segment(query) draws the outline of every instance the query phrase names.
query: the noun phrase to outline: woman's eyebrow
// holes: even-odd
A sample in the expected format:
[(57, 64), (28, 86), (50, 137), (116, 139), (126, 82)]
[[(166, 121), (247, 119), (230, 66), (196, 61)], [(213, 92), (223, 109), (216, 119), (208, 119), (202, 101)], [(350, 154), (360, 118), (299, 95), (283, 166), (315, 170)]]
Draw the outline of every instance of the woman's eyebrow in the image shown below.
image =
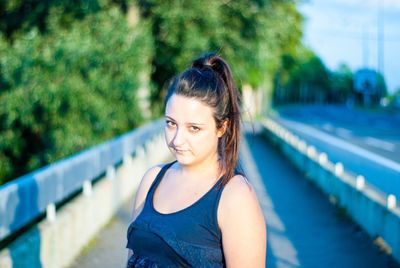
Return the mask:
[[(198, 126), (206, 125), (202, 123), (188, 122), (187, 121), (186, 125), (200, 125)], [(165, 118), (169, 119), (175, 122), (177, 121), (171, 117), (166, 115)]]
[(176, 121), (171, 117), (166, 115), (165, 118), (167, 118), (171, 120)]
[(187, 125), (196, 125), (201, 126), (206, 125), (201, 123), (188, 122)]

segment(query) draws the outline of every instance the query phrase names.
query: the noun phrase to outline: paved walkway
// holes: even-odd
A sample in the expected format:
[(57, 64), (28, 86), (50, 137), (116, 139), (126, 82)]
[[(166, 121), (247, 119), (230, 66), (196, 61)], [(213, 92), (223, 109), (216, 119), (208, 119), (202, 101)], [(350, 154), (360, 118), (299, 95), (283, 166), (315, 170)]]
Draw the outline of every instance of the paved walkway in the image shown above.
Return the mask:
[(260, 137), (247, 134), (245, 142), (248, 146), (243, 146), (243, 163), (247, 170), (247, 175), (255, 187), (261, 203), (267, 223), (268, 234), (267, 257), (267, 267), (336, 267), (340, 268), (353, 267), (393, 267), (397, 266), (391, 258), (378, 250), (369, 237), (340, 213), (319, 190), (301, 176), (292, 166), (288, 165), (284, 158), (279, 154)]
[[(339, 213), (337, 209), (332, 206), (321, 192), (309, 183), (260, 137), (247, 134), (243, 144), (241, 157), (243, 166), (255, 188), (267, 220), (268, 235), (267, 268), (282, 267), (336, 267), (341, 268), (352, 267), (397, 267), (393, 260), (380, 251), (362, 231)], [(86, 268), (117, 267), (124, 267), (127, 253), (125, 249), (126, 239), (126, 230), (130, 217), (132, 204), (130, 200), (118, 213), (113, 221), (101, 232), (87, 252), (77, 259), (72, 267)]]
[(82, 253), (80, 257), (71, 265), (71, 268), (114, 268), (125, 267), (127, 256), (127, 250), (125, 249), (126, 241), (126, 230), (131, 218), (131, 210), (133, 206), (133, 200), (123, 205), (123, 206), (111, 221), (87, 247)]

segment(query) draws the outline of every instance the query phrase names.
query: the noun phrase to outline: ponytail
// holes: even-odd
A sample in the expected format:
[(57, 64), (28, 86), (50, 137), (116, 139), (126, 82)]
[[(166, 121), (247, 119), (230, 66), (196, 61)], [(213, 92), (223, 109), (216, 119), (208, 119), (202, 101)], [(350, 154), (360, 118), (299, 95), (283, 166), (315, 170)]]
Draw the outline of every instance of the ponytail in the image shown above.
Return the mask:
[(238, 162), (241, 122), (240, 110), (240, 97), (234, 82), (230, 68), (224, 59), (214, 53), (209, 53), (193, 61), (191, 68), (184, 72), (174, 80), (168, 90), (165, 102), (174, 94), (182, 95), (188, 97), (193, 97), (201, 101), (214, 108), (214, 118), (218, 129), (222, 127), (226, 121), (227, 127), (225, 133), (220, 139), (218, 145), (218, 153), (220, 157), (220, 167), (225, 173), (221, 184), (224, 185), (235, 175)]

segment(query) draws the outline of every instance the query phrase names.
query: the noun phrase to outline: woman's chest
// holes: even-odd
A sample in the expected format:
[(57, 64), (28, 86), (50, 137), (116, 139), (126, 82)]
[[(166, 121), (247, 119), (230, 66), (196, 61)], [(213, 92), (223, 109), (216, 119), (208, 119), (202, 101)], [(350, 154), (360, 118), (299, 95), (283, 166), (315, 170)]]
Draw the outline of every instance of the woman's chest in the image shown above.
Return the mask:
[(219, 245), (221, 241), (221, 233), (217, 225), (216, 227), (214, 212), (210, 208), (192, 207), (182, 211), (165, 215), (159, 213), (151, 208), (145, 207), (133, 224), (133, 228), (144, 230), (149, 233), (155, 234), (166, 239), (180, 241), (197, 245), (202, 245), (215, 247)]

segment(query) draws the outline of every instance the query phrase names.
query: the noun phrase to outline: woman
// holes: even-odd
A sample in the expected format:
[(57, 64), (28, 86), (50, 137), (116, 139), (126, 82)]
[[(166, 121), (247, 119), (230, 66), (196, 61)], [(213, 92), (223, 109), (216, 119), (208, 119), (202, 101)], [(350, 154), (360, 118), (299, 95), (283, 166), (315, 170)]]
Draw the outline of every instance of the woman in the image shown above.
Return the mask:
[(208, 54), (194, 61), (192, 67), (176, 77), (169, 87), (165, 102), (165, 133), (166, 143), (177, 161), (161, 166), (156, 166), (147, 171), (142, 180), (136, 195), (133, 214), (133, 221), (128, 229), (128, 267), (265, 267), (266, 243), (266, 229), (264, 219), (254, 191), (245, 177), (237, 172), (238, 151), (240, 135), (240, 122), (239, 97), (228, 65), (222, 58), (214, 54)]

